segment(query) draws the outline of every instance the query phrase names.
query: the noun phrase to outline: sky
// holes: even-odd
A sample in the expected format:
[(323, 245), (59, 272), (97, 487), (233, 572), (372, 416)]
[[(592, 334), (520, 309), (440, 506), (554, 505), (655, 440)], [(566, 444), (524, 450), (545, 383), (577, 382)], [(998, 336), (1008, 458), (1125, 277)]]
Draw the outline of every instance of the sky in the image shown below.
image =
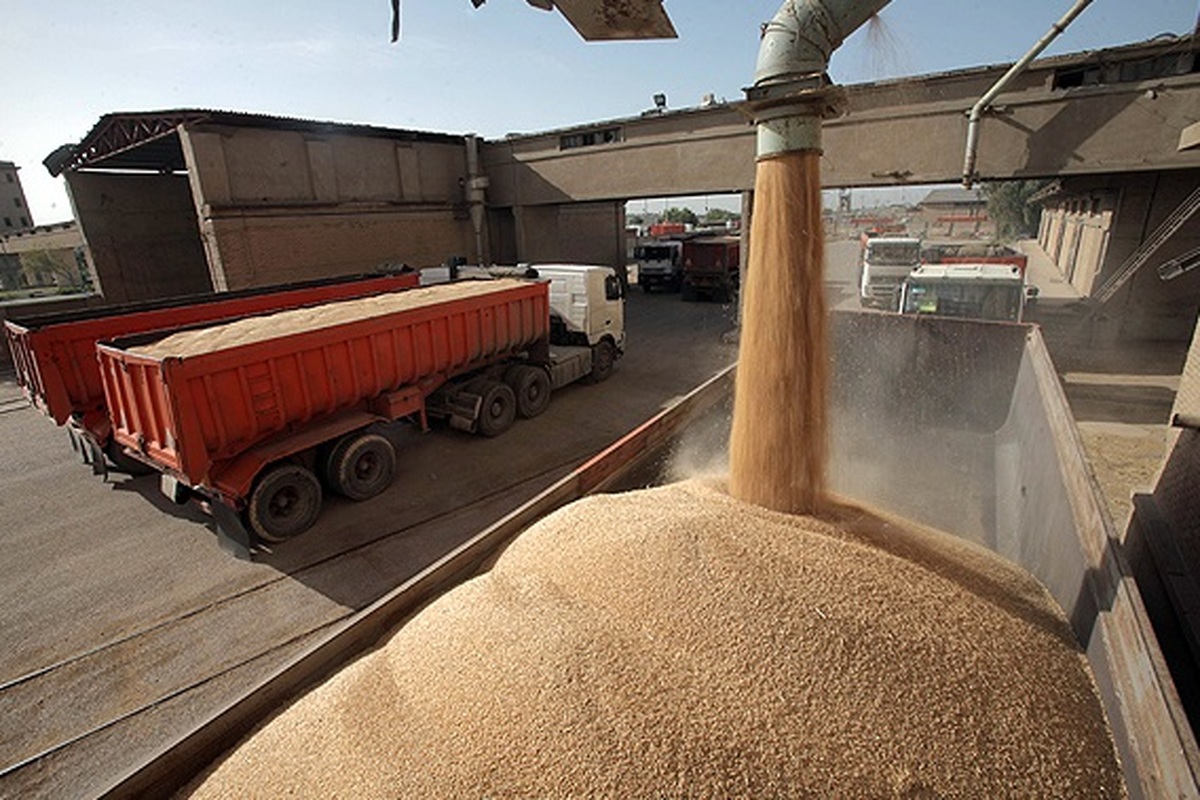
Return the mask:
[[(293, 0), (287, 4), (226, 0), (54, 0), (0, 0), (0, 22), (5, 32), (0, 63), (6, 86), (0, 106), (0, 160), (15, 161), (36, 224), (47, 224), (72, 218), (63, 181), (50, 176), (40, 162), (58, 145), (80, 141), (103, 114), (187, 108), (218, 109), (497, 138), (640, 114), (653, 106), (653, 94), (665, 93), (670, 108), (696, 107), (709, 92), (719, 99), (740, 100), (754, 73), (760, 24), (772, 18), (782, 0), (664, 0), (680, 38), (668, 41), (584, 42), (560, 15), (535, 9), (522, 0), (491, 0), (477, 10), (469, 0), (402, 0), (402, 39), (391, 44), (389, 0)], [(834, 53), (829, 72), (838, 83), (850, 84), (1016, 61), (1072, 6), (1071, 0), (998, 0), (984, 4), (959, 0), (896, 0)], [(1197, 24), (1200, 0), (1096, 0), (1045, 52), (1047, 56), (1126, 44), (1168, 33), (1191, 35)]]

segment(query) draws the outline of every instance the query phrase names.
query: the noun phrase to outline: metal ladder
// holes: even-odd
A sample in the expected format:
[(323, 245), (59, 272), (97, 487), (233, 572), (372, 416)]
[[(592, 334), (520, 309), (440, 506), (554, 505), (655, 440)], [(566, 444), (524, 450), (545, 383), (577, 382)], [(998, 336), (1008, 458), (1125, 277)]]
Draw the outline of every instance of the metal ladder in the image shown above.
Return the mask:
[(1106, 304), (1150, 257), (1164, 243), (1200, 209), (1200, 187), (1197, 187), (1175, 210), (1126, 260), (1092, 297), (1094, 304), (1099, 305)]

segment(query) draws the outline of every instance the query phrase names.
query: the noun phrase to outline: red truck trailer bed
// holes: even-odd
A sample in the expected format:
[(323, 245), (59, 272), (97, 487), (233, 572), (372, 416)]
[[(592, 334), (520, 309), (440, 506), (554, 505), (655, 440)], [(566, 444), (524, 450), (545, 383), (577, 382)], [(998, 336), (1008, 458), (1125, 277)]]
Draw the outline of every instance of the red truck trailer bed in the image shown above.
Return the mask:
[[(252, 503), (251, 491), (262, 468), (377, 423), (417, 414), (423, 423), (427, 397), (449, 380), (546, 345), (550, 331), (548, 283), (506, 279), (430, 286), (289, 311), (173, 333), (130, 337), (96, 346), (115, 440), (164, 473), (238, 511)], [(487, 387), (477, 395), (486, 406)]]
[(1017, 267), (1022, 278), (1025, 274), (1028, 259), (1026, 255), (1008, 246), (988, 243), (967, 242), (926, 243), (922, 248), (921, 255), (922, 263), (938, 265), (959, 264), (1007, 264)]
[(5, 330), (19, 382), (27, 398), (39, 409), (61, 426), (75, 419), (101, 448), (109, 442), (109, 427), (103, 389), (95, 352), (96, 342), (151, 331), (258, 314), (334, 300), (415, 287), (420, 279), (416, 271), (387, 275), (362, 275), (211, 295), (193, 296), (109, 307), (73, 313), (42, 315), (5, 321)]

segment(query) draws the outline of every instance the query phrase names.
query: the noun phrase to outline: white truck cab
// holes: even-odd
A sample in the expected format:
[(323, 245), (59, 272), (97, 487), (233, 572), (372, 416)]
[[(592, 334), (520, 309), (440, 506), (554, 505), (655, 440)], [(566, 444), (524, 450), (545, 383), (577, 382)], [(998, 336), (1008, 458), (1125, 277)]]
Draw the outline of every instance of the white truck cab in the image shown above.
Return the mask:
[(682, 242), (673, 240), (650, 242), (634, 247), (634, 259), (638, 267), (638, 283), (646, 293), (656, 288), (661, 288), (670, 291), (679, 291), (682, 281)]
[(859, 293), (861, 305), (896, 310), (901, 285), (912, 270), (921, 265), (921, 242), (918, 238), (893, 236), (864, 237), (861, 256)]
[(905, 280), (902, 288), (899, 310), (907, 314), (929, 314), (952, 317), (1021, 322), (1028, 307), (1037, 297), (1037, 287), (1026, 286), (1020, 266), (1008, 264), (981, 263), (967, 264), (924, 265), (912, 271)]
[(550, 303), (552, 314), (552, 326), (562, 326), (551, 339), (560, 343), (584, 346), (594, 346), (608, 339), (619, 354), (625, 350), (624, 291), (616, 272), (611, 267), (573, 264), (533, 264), (528, 266), (539, 278), (550, 280)]

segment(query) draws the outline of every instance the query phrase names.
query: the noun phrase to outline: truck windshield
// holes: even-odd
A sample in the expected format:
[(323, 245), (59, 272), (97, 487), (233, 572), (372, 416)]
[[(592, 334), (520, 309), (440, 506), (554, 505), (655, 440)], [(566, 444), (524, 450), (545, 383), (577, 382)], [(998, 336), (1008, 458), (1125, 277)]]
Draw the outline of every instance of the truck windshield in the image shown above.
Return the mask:
[(1024, 287), (992, 284), (920, 283), (910, 283), (905, 296), (903, 313), (930, 314), (944, 316), (992, 320), (1020, 321)]
[(663, 260), (668, 261), (672, 260), (673, 249), (666, 246), (640, 246), (635, 249), (635, 258), (641, 260)]
[(872, 242), (867, 245), (866, 259), (871, 263), (884, 265), (891, 264), (905, 265), (918, 263), (920, 256), (920, 242)]

